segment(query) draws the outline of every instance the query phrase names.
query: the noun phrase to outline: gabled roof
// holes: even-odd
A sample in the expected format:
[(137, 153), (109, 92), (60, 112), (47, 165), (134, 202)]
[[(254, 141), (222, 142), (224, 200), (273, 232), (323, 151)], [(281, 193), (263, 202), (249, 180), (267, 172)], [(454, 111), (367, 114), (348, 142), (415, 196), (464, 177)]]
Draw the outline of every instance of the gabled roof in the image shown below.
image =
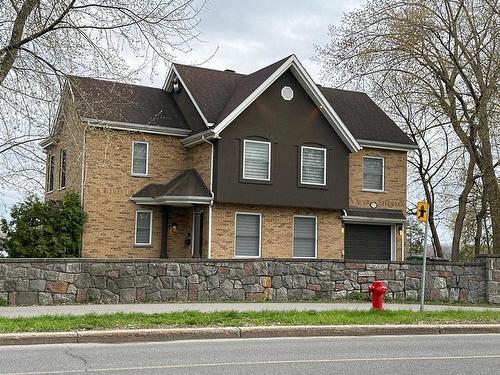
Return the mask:
[(130, 198), (137, 203), (148, 204), (208, 204), (212, 199), (212, 195), (199, 174), (195, 169), (188, 169), (165, 184), (153, 183), (147, 185), (141, 189)]
[[(173, 64), (165, 85), (166, 90), (170, 86), (170, 82), (176, 74), (190, 96), (211, 133), (216, 136), (227, 126), (283, 73), (289, 68), (316, 103), (334, 129), (352, 151), (360, 150), (360, 145), (398, 147), (403, 150), (412, 149), (415, 145), (396, 125), (365, 93), (321, 87), (315, 84), (295, 56), (291, 55), (268, 66), (248, 75), (241, 74), (230, 71), (219, 71), (197, 67), (190, 67), (178, 64)], [(186, 143), (190, 145), (192, 141), (196, 142), (197, 134), (189, 137)]]
[(83, 118), (122, 123), (128, 123), (190, 130), (181, 112), (173, 99), (171, 94), (159, 88), (136, 85), (78, 76), (68, 76), (68, 88), (73, 96), (78, 114)]

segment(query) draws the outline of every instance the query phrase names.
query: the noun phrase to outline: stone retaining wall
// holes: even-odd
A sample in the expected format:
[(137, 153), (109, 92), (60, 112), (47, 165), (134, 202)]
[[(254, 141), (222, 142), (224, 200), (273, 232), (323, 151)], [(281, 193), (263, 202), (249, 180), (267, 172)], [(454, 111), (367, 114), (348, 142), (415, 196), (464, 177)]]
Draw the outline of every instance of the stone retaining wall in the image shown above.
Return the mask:
[[(388, 298), (416, 300), (419, 296), (421, 269), (421, 264), (402, 262), (380, 263), (362, 263), (322, 260), (303, 261), (274, 259), (270, 260), (227, 261), (207, 260), (168, 260), (163, 261), (143, 260), (41, 259), (6, 259), (0, 261), (0, 301), (12, 305), (41, 305), (83, 303), (119, 303), (177, 301), (274, 300), (278, 301), (295, 300), (336, 300), (348, 298), (361, 298), (367, 292), (369, 284), (375, 279), (384, 280), (389, 289)], [(432, 263), (428, 264), (427, 287), (427, 298), (433, 300), (500, 303), (500, 259), (484, 258), (475, 263)]]

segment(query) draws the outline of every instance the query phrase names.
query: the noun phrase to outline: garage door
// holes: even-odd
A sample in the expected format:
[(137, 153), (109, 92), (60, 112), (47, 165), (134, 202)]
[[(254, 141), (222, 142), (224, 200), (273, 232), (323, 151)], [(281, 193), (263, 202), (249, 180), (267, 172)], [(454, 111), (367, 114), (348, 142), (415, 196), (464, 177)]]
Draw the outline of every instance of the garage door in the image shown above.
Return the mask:
[(358, 260), (391, 260), (391, 226), (383, 225), (345, 224), (345, 259)]

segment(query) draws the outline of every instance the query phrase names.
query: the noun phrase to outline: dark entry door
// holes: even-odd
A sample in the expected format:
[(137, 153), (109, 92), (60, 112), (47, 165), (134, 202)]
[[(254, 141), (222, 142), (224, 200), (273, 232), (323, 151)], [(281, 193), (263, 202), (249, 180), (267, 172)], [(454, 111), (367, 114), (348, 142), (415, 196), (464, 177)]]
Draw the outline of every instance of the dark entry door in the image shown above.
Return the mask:
[(344, 258), (347, 260), (391, 260), (391, 226), (385, 225), (345, 224), (345, 249)]

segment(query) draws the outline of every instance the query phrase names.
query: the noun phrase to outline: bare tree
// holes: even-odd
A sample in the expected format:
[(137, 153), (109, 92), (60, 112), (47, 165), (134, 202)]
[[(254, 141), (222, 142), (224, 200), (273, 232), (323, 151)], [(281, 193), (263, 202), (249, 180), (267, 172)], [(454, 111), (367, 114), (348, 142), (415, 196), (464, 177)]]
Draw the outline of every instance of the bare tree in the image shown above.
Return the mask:
[(447, 117), (450, 132), (454, 133), (477, 166), (491, 215), (493, 234), (493, 252), (500, 255), (500, 189), (495, 170), (498, 166), (498, 145), (493, 142), (498, 125), (494, 120), (500, 106), (499, 85), (500, 77), (500, 5), (498, 0), (371, 0), (361, 9), (346, 15), (340, 28), (330, 27), (332, 42), (319, 50), (319, 56), (324, 62), (325, 69), (338, 72), (349, 81), (356, 79), (367, 82), (375, 80), (382, 86), (388, 78), (397, 76), (400, 80), (413, 82), (413, 92), (419, 92), (425, 104)]
[(87, 74), (119, 80), (129, 80), (145, 70), (153, 74), (156, 68), (171, 60), (177, 53), (190, 51), (190, 41), (197, 37), (197, 27), (203, 0), (34, 0), (0, 0), (0, 185), (32, 188), (34, 183), (39, 185), (43, 156), (35, 146), (35, 142), (47, 136), (56, 114), (62, 83), (66, 74)]

